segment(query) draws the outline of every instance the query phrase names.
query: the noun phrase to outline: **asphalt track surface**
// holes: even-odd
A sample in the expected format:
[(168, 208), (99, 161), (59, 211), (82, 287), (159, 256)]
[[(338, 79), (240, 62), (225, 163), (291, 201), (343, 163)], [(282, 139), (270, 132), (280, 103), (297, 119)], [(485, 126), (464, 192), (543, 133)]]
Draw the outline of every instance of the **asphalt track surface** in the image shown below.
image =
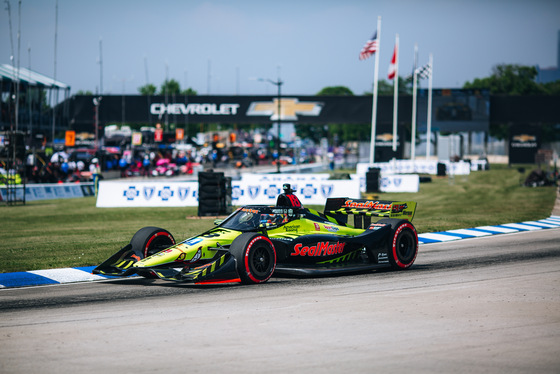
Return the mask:
[(94, 373), (102, 372), (143, 373), (151, 372), (180, 373), (341, 373), (403, 372), (428, 373), (470, 372), (511, 373), (560, 373), (560, 228), (432, 244), (422, 245), (415, 265), (408, 271), (377, 271), (348, 276), (304, 279), (274, 278), (262, 285), (193, 286), (156, 280), (129, 279), (0, 290), (0, 373)]

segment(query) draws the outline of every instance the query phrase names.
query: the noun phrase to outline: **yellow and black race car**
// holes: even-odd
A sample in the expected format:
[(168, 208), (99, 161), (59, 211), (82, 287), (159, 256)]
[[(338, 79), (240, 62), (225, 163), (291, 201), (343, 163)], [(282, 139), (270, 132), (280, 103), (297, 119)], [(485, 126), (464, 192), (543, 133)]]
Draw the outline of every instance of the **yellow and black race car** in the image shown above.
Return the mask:
[[(408, 269), (414, 262), (418, 252), (418, 237), (412, 221), (416, 208), (415, 201), (398, 202), (343, 198), (328, 198), (323, 213), (302, 206), (289, 185), (285, 185), (283, 194), (279, 195), (276, 206), (253, 205), (241, 207), (225, 219), (215, 221), (216, 227), (178, 243), (167, 230), (155, 227), (144, 227), (133, 236), (130, 243), (93, 270), (94, 274), (125, 276), (136, 274), (147, 277), (200, 284), (228, 282), (251, 284), (266, 282), (272, 275), (311, 276), (326, 274), (366, 271), (387, 265), (395, 269)], [(348, 223), (348, 216), (354, 216), (353, 226)], [(372, 217), (380, 217), (376, 222), (372, 222)]]

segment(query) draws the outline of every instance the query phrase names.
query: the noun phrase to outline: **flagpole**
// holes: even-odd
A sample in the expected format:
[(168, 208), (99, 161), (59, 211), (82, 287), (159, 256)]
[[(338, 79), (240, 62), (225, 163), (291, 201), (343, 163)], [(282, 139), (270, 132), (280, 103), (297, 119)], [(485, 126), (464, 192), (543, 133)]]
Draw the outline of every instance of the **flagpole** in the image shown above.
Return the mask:
[(431, 132), (432, 110), (432, 87), (433, 65), (433, 55), (431, 52), (429, 55), (429, 68), (430, 66), (429, 73), (430, 73), (429, 78), (428, 102), (427, 115), (427, 144), (426, 159), (428, 160), (430, 156), (431, 150)]
[(417, 69), (416, 65), (418, 49), (417, 43), (415, 43), (414, 51), (415, 55), (415, 65), (413, 75), (413, 93), (412, 114), (412, 118), (411, 141), (411, 160), (414, 161), (415, 159), (415, 146), (416, 124), (416, 118), (417, 84)]
[(399, 78), (398, 74), (399, 56), (399, 34), (396, 34), (395, 43), (395, 55), (396, 53), (394, 84), (394, 97), (393, 120), (393, 140), (392, 147), (394, 158), (397, 150), (397, 134), (398, 112), (398, 87), (399, 81), (398, 83)]
[(377, 27), (377, 51), (375, 54), (375, 63), (374, 78), (372, 110), (371, 136), (370, 151), (370, 164), (374, 164), (375, 160), (376, 120), (377, 110), (377, 102), (378, 80), (378, 72), (380, 47), (381, 31), (381, 16), (378, 16)]

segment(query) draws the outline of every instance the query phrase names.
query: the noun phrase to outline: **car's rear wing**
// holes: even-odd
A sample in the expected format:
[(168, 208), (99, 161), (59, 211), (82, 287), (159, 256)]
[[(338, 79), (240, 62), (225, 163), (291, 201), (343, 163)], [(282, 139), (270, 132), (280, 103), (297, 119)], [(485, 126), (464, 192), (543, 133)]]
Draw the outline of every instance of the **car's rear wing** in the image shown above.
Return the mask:
[(348, 215), (364, 216), (364, 224), (371, 221), (371, 217), (379, 217), (405, 219), (412, 222), (416, 208), (416, 202), (410, 201), (390, 201), (344, 198), (328, 198), (326, 202), (324, 213), (325, 215), (333, 217), (338, 221), (346, 223)]

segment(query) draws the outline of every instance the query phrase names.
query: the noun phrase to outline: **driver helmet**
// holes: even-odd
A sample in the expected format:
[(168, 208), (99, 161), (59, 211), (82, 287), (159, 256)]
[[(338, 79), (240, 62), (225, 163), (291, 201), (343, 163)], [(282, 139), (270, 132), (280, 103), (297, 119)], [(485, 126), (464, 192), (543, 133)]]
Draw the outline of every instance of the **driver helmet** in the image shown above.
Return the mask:
[(286, 183), (284, 184), (283, 185), (283, 190), (285, 194), (292, 194), (294, 192), (291, 187), (291, 184), (287, 183)]
[(239, 221), (241, 223), (250, 222), (254, 215), (252, 212), (242, 212), (244, 213), (240, 216)]

